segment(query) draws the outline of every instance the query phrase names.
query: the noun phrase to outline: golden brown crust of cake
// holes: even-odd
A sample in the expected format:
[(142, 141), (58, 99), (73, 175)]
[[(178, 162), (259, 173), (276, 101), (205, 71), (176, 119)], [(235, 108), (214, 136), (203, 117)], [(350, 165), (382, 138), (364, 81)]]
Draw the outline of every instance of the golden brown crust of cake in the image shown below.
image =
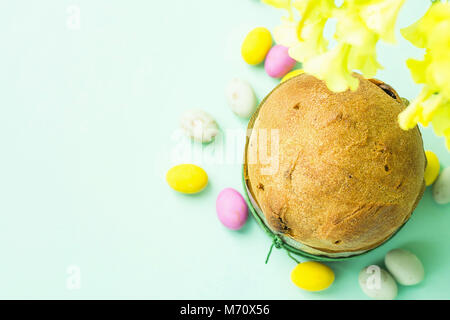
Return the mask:
[[(377, 80), (367, 80), (356, 74), (360, 81), (359, 88), (353, 92), (334, 93), (328, 90), (325, 83), (310, 75), (304, 74), (284, 82), (268, 95), (259, 108), (249, 140), (246, 159), (246, 171), (250, 190), (272, 229), (306, 245), (327, 252), (349, 252), (370, 249), (382, 243), (407, 221), (422, 195), (425, 187), (424, 180), (425, 158), (422, 139), (418, 128), (405, 131), (398, 126), (397, 117), (404, 106), (394, 89)], [(269, 165), (249, 159), (249, 154), (258, 154), (258, 129), (279, 129), (279, 164), (275, 174), (268, 175), (262, 169)]]

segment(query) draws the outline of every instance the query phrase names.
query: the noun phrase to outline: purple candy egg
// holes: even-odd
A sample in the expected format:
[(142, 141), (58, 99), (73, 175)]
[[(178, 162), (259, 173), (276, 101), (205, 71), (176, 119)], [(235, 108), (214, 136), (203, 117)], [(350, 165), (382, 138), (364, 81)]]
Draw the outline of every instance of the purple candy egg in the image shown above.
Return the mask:
[(288, 52), (289, 48), (281, 45), (276, 45), (271, 48), (266, 57), (264, 66), (267, 73), (270, 77), (276, 78), (280, 78), (287, 74), (295, 65), (296, 61), (289, 56)]
[(234, 230), (240, 229), (245, 223), (247, 219), (248, 215), (248, 208), (246, 203), (244, 199), (241, 194), (237, 191), (231, 188), (224, 188), (219, 194), (216, 201), (216, 209), (218, 217), (222, 224), (228, 228)]

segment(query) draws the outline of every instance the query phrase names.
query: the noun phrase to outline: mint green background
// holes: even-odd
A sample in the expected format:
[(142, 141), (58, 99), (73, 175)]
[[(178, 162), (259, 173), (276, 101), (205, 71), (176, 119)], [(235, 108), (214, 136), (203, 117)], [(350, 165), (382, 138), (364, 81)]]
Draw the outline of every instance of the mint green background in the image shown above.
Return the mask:
[[(271, 243), (252, 218), (241, 231), (235, 232), (223, 227), (216, 218), (215, 197), (222, 188), (233, 187), (242, 191), (240, 165), (202, 164), (211, 179), (208, 188), (197, 196), (175, 194), (165, 183), (165, 172), (172, 165), (170, 153), (174, 146), (171, 136), (177, 126), (180, 113), (189, 108), (202, 108), (213, 114), (223, 130), (245, 128), (245, 122), (235, 117), (227, 107), (224, 97), (224, 86), (232, 77), (239, 76), (251, 82), (260, 100), (279, 82), (266, 76), (262, 67), (249, 67), (241, 60), (239, 50), (242, 37), (249, 29), (259, 25), (273, 28), (283, 13), (249, 0), (214, 1), (210, 0), (176, 1), (49, 0), (37, 1), (0, 1), (0, 89), (0, 220), (1, 261), (0, 266), (0, 298), (96, 298), (355, 299), (366, 299), (356, 282), (359, 270), (369, 264), (380, 263), (387, 250), (398, 247), (410, 249), (422, 259), (426, 270), (426, 280), (416, 287), (399, 287), (399, 299), (450, 298), (450, 207), (435, 204), (428, 189), (408, 224), (392, 241), (367, 255), (350, 261), (330, 264), (336, 274), (336, 281), (329, 290), (319, 293), (303, 292), (292, 284), (289, 276), (294, 264), (283, 252), (275, 250), (268, 265), (263, 261)], [(377, 76), (394, 86), (402, 96), (412, 98), (421, 89), (411, 81), (404, 58), (421, 56), (421, 50), (415, 49), (398, 35), (399, 45), (379, 45), (379, 59), (386, 68)], [(409, 0), (400, 14), (399, 27), (407, 26), (423, 14), (430, 2)], [(439, 156), (443, 166), (450, 165), (450, 157), (441, 138), (436, 138), (430, 128), (423, 131), (425, 146)], [(81, 269), (81, 289), (71, 291), (66, 288), (66, 267), (77, 264)], [(81, 8), (81, 29), (77, 31), (66, 28), (67, 8), (72, 3)]]

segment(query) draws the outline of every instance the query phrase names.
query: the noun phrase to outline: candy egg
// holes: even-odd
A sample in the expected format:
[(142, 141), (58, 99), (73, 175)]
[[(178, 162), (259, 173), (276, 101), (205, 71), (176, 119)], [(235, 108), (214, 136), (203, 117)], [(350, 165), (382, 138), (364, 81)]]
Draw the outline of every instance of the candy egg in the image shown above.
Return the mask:
[(216, 209), (218, 217), (222, 224), (228, 228), (233, 230), (237, 230), (241, 228), (245, 223), (247, 219), (248, 215), (248, 208), (246, 203), (244, 199), (241, 194), (237, 191), (231, 188), (224, 188), (219, 194), (216, 201)]
[(289, 56), (288, 52), (289, 48), (281, 45), (274, 45), (270, 50), (266, 57), (265, 64), (265, 69), (267, 73), (270, 77), (277, 78), (283, 77), (285, 75), (293, 68), (296, 63), (296, 61)]
[(291, 279), (294, 284), (302, 289), (309, 291), (320, 291), (325, 289), (329, 287), (333, 282), (335, 278), (333, 270), (327, 266), (321, 263), (313, 261), (308, 261), (306, 262), (300, 263), (292, 270), (291, 275)]
[(432, 194), (435, 201), (439, 204), (446, 204), (450, 202), (450, 167), (448, 167), (443, 170), (437, 179), (433, 186)]
[(362, 290), (368, 297), (379, 300), (393, 300), (397, 296), (398, 288), (396, 283), (390, 274), (385, 270), (375, 265), (371, 265), (361, 270), (358, 278), (359, 284)]
[(395, 249), (388, 252), (385, 257), (385, 263), (386, 267), (391, 274), (394, 278), (399, 284), (408, 286), (417, 284), (421, 282), (424, 278), (424, 269), (422, 264), (420, 260), (412, 253), (406, 250), (402, 249)]
[(428, 150), (425, 153), (427, 161), (427, 164), (424, 175), (426, 186), (429, 186), (434, 183), (439, 174), (440, 166), (438, 158), (434, 152)]
[(171, 168), (166, 175), (166, 180), (170, 187), (179, 192), (184, 193), (191, 194), (199, 192), (205, 188), (208, 181), (208, 177), (205, 171), (201, 167), (191, 164), (181, 164)]
[(241, 48), (241, 54), (245, 62), (251, 65), (256, 65), (263, 62), (272, 45), (272, 38), (270, 33), (268, 29), (262, 27), (258, 27), (249, 32), (245, 38)]
[(226, 97), (229, 105), (233, 112), (240, 117), (248, 118), (252, 115), (256, 108), (257, 104), (256, 97), (253, 90), (250, 85), (245, 81), (237, 78), (233, 78), (229, 83), (226, 89)]
[(185, 112), (182, 116), (180, 120), (180, 126), (184, 131), (186, 135), (190, 137), (195, 141), (204, 143), (211, 142), (218, 133), (219, 129), (217, 124), (211, 115), (201, 110), (196, 109), (192, 109)]
[(294, 70), (288, 73), (281, 79), (281, 83), (287, 81), (287, 80), (292, 78), (296, 76), (304, 73), (304, 70), (300, 69), (295, 69), (297, 70)]

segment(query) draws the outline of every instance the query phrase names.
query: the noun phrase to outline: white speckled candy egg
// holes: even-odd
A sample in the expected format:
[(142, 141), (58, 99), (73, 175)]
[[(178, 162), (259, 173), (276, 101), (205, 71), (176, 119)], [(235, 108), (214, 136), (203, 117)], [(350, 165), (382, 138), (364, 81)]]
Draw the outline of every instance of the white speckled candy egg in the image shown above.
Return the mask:
[(398, 289), (396, 283), (390, 274), (385, 270), (376, 265), (372, 265), (362, 269), (359, 274), (358, 278), (359, 284), (363, 292), (369, 297), (378, 300), (393, 300), (397, 295)]
[(408, 286), (417, 284), (421, 282), (424, 278), (424, 269), (422, 264), (418, 257), (412, 253), (406, 250), (402, 249), (395, 249), (388, 252), (385, 257), (385, 265), (388, 270), (399, 284)]
[(257, 100), (253, 90), (249, 83), (241, 79), (235, 78), (229, 82), (226, 88), (226, 95), (227, 101), (230, 107), (235, 114), (240, 117), (244, 118), (248, 118), (252, 115), (256, 108), (257, 104)]
[(439, 204), (446, 204), (450, 202), (450, 167), (448, 167), (443, 170), (438, 177), (433, 186), (433, 197), (435, 201)]
[(180, 122), (180, 127), (184, 130), (185, 134), (192, 138), (193, 140), (204, 143), (211, 142), (218, 133), (219, 129), (217, 124), (211, 115), (202, 110), (192, 109), (185, 112), (182, 116)]
[(224, 188), (219, 194), (216, 201), (216, 209), (218, 217), (222, 224), (228, 228), (234, 230), (240, 229), (245, 223), (247, 219), (248, 215), (248, 208), (246, 203), (244, 199), (241, 194), (237, 191), (231, 188)]

